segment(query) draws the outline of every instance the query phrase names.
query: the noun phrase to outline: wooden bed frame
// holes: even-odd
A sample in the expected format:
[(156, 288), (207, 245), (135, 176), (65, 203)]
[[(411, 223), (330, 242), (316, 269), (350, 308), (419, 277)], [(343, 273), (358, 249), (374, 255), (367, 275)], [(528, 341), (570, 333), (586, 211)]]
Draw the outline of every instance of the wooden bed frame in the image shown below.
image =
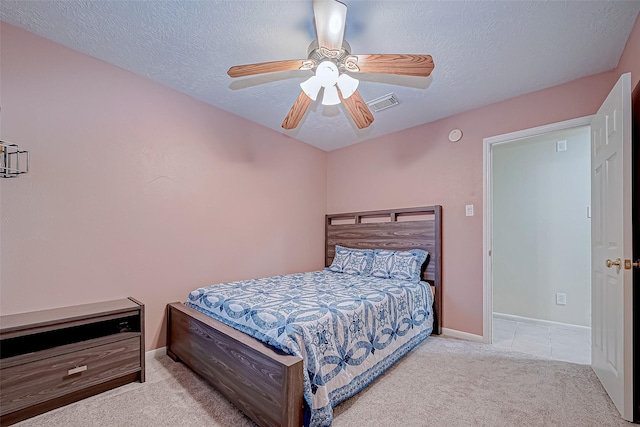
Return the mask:
[[(211, 384), (256, 423), (261, 426), (281, 426), (300, 427), (303, 423), (303, 362), (301, 358), (283, 353), (249, 336), (180, 303), (172, 303), (167, 306), (167, 355), (175, 361), (182, 361)], [(405, 250), (417, 248), (427, 250), (430, 255), (423, 276), (435, 289), (433, 334), (440, 334), (442, 313), (441, 268), (441, 205), (425, 207), (326, 215), (325, 265), (329, 266), (333, 259), (336, 244), (352, 248)]]

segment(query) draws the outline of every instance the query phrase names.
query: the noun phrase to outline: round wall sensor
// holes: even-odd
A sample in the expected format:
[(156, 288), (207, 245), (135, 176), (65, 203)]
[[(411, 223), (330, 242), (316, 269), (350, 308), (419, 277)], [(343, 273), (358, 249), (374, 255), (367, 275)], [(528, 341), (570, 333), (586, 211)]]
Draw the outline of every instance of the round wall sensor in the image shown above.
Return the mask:
[(453, 129), (449, 134), (449, 139), (451, 142), (455, 142), (459, 141), (462, 137), (462, 131), (459, 129)]

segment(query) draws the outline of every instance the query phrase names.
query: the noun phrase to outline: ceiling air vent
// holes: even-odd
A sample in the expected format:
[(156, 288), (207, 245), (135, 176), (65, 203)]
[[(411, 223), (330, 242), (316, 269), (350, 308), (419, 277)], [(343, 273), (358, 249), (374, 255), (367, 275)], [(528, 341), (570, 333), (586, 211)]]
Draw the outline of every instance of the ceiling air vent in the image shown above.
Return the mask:
[(375, 112), (378, 112), (385, 109), (395, 106), (399, 104), (399, 99), (392, 93), (388, 94), (370, 101), (366, 104)]

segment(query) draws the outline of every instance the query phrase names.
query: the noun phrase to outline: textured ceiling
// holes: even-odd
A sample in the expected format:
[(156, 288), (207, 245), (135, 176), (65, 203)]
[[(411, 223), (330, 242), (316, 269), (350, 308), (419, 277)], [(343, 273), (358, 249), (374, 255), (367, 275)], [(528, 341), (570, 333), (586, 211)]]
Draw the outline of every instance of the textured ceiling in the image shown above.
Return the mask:
[(328, 151), (435, 120), (515, 96), (615, 68), (640, 9), (640, 1), (443, 1), (435, 2), (399, 0), (362, 1), (342, 0), (348, 7), (345, 38), (354, 54), (389, 53), (432, 54), (436, 67), (430, 78), (366, 74), (353, 75), (361, 81), (359, 90), (366, 101), (394, 92), (401, 105), (374, 114), (375, 122), (368, 128), (358, 131), (342, 106), (323, 106), (317, 102), (312, 105), (298, 128), (291, 131), (281, 129), (280, 124), (300, 92), (299, 84), (311, 75), (311, 71), (291, 71), (232, 80), (225, 72), (232, 65), (288, 59), (306, 58), (308, 47), (315, 37), (311, 0), (287, 1), (230, 0), (180, 1), (24, 1), (0, 0), (0, 18), (5, 21), (178, 90), (193, 97)]

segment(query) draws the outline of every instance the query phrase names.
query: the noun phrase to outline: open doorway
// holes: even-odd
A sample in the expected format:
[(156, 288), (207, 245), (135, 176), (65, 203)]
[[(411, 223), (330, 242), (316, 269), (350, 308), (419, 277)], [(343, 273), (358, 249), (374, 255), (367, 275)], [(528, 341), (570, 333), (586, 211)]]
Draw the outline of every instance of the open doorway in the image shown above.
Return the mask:
[(528, 353), (551, 359), (589, 364), (591, 355), (590, 200), (590, 117), (569, 121), (491, 138), (485, 140), (485, 232), (487, 272), (485, 293), (485, 340), (501, 348)]
[(493, 344), (499, 347), (533, 354), (551, 359), (590, 364), (591, 308), (590, 233), (590, 126), (582, 126), (497, 144), (492, 148), (493, 278)]
[(629, 421), (638, 420), (638, 365), (637, 338), (638, 334), (638, 292), (634, 292), (633, 282), (637, 284), (640, 261), (633, 261), (637, 255), (637, 232), (632, 226), (638, 223), (637, 184), (638, 153), (632, 137), (632, 110), (631, 73), (626, 73), (621, 76), (594, 116), (577, 119), (505, 135), (484, 139), (483, 172), (484, 215), (483, 230), (484, 293), (483, 300), (483, 334), (485, 342), (492, 343), (493, 316), (492, 223), (492, 149), (494, 144), (589, 124), (591, 136), (591, 202), (592, 206), (591, 261), (592, 278), (591, 319), (591, 367), (623, 418)]

